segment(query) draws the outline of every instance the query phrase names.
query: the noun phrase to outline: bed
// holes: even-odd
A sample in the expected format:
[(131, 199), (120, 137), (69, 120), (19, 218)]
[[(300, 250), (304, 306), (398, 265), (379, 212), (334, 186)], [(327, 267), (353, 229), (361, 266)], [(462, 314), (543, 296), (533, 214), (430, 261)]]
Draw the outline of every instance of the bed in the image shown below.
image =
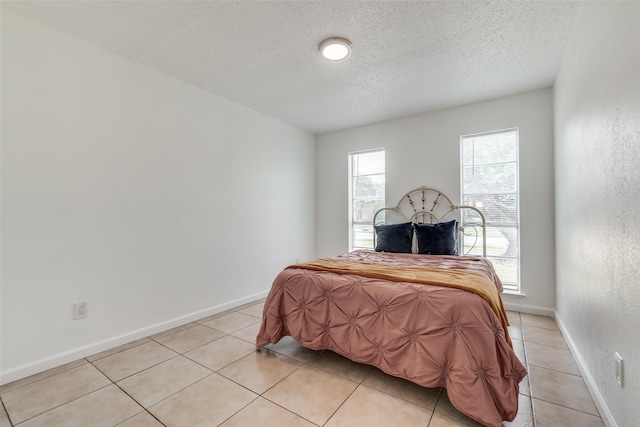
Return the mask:
[[(425, 387), (445, 387), (450, 401), (457, 409), (486, 426), (497, 427), (515, 418), (518, 408), (519, 382), (528, 374), (513, 351), (507, 327), (508, 321), (500, 296), (502, 285), (490, 261), (486, 259), (486, 230), (483, 213), (475, 207), (454, 205), (448, 196), (431, 188), (421, 187), (407, 193), (396, 206), (379, 210), (374, 217), (374, 244), (377, 250), (359, 250), (332, 258), (324, 258), (287, 267), (275, 279), (265, 303), (262, 322), (256, 341), (257, 349), (276, 342), (288, 335), (305, 347), (316, 350), (328, 349), (357, 362), (372, 365), (391, 375), (403, 378)], [(476, 242), (462, 247), (458, 233), (472, 234), (464, 240)]]

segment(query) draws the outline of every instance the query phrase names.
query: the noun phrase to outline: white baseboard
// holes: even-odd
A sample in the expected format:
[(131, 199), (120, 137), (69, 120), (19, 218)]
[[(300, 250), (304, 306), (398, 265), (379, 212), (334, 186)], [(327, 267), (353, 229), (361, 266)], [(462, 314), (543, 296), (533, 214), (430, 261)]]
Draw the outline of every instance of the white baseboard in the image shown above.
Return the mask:
[(503, 299), (503, 303), (506, 310), (510, 311), (514, 311), (531, 314), (545, 316), (550, 317), (554, 317), (555, 313), (555, 310), (543, 307), (527, 305), (512, 301), (507, 301)]
[(269, 290), (261, 292), (221, 304), (146, 327), (73, 349), (31, 362), (0, 372), (0, 386), (74, 361), (152, 335), (215, 314), (258, 300), (267, 296)]
[(555, 319), (568, 346), (570, 351), (573, 356), (580, 371), (583, 379), (590, 393), (606, 427), (619, 427), (615, 420), (596, 384), (583, 358), (581, 353), (576, 346), (572, 339), (561, 318), (556, 311), (554, 314)]

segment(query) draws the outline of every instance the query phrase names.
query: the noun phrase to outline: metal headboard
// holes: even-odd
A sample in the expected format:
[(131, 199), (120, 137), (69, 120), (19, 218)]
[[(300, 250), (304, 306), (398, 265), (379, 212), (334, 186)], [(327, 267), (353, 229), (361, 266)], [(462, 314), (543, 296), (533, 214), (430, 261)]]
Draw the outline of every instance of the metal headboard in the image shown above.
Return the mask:
[[(483, 213), (477, 207), (462, 205), (455, 205), (449, 197), (440, 191), (422, 186), (405, 194), (400, 200), (396, 206), (380, 209), (374, 214), (373, 225), (397, 223), (401, 222), (434, 223), (442, 222), (446, 220), (457, 219), (460, 225), (459, 232), (468, 236), (465, 232), (472, 229), (475, 233), (476, 240), (469, 250), (463, 254), (468, 255), (476, 246), (479, 234), (481, 234), (482, 248), (482, 256), (486, 258), (486, 221)], [(462, 209), (470, 209), (478, 214), (477, 222), (463, 222), (463, 217), (454, 218)], [(373, 230), (374, 247), (376, 243), (376, 234)], [(482, 231), (478, 234), (478, 226)]]

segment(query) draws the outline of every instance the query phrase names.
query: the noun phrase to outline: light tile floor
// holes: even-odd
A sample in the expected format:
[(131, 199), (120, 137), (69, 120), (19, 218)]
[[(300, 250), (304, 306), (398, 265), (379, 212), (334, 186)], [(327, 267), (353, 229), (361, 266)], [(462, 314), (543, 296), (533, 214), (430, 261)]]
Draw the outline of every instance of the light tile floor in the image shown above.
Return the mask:
[[(289, 337), (256, 353), (254, 344), (264, 303), (260, 301), (191, 323), (0, 387), (0, 426), (36, 427), (115, 426), (124, 427), (181, 426), (357, 426), (401, 426), (442, 427), (479, 425), (455, 409), (448, 401), (445, 389), (428, 389), (385, 374), (375, 368), (355, 363), (328, 351), (314, 351), (303, 348)], [(516, 419), (505, 426), (537, 427), (562, 426), (603, 427), (603, 423), (554, 319), (509, 311), (511, 334), (517, 354), (528, 368), (529, 376), (521, 383), (519, 413)]]

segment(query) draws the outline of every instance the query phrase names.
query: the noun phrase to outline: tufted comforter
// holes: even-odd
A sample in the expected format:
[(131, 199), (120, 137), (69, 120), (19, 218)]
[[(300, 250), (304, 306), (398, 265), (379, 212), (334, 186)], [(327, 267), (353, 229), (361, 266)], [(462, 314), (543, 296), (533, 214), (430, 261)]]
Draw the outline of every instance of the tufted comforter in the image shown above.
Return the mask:
[[(512, 350), (505, 326), (506, 317), (500, 300), (498, 309), (481, 295), (436, 281), (437, 285), (404, 281), (400, 278), (384, 279), (375, 274), (342, 274), (297, 264), (282, 271), (276, 278), (265, 303), (262, 323), (256, 341), (258, 349), (270, 343), (276, 343), (287, 334), (306, 347), (313, 349), (329, 349), (358, 362), (373, 365), (389, 374), (407, 379), (425, 387), (446, 387), (449, 399), (455, 407), (480, 423), (493, 427), (501, 426), (503, 420), (512, 420), (517, 413), (519, 384), (527, 372)], [(389, 266), (421, 266), (427, 269), (466, 270), (481, 274), (494, 284), (497, 292), (502, 292), (502, 285), (489, 260), (477, 257), (442, 256), (378, 253), (370, 251), (356, 251), (336, 258), (350, 263), (359, 262), (365, 267), (371, 262)]]

